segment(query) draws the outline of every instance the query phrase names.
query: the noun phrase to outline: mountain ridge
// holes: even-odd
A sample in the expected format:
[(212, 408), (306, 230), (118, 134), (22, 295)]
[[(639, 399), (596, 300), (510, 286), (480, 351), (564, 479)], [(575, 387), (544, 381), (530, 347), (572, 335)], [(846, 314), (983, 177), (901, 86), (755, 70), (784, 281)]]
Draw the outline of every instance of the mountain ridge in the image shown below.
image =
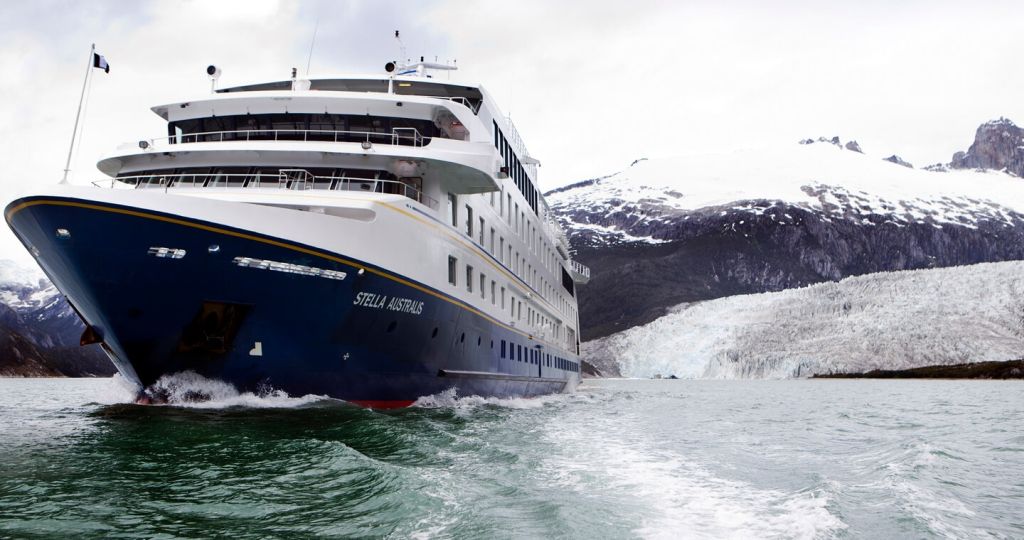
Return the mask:
[(837, 136), (784, 146), (639, 161), (618, 173), (580, 182), (549, 192), (550, 207), (567, 231), (577, 259), (592, 268), (591, 282), (579, 290), (583, 340), (605, 336), (658, 318), (672, 305), (740, 294), (774, 291), (876, 272), (962, 265), (1024, 258), (1024, 183), (1010, 172), (947, 168), (945, 172), (905, 167), (842, 145)]

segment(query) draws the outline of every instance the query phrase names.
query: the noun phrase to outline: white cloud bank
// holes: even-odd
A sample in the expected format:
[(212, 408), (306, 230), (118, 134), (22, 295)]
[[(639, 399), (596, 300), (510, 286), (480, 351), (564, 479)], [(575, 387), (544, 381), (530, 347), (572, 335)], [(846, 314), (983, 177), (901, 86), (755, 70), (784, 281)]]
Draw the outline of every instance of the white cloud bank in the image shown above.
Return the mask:
[[(0, 50), (0, 153), (0, 197), (5, 201), (34, 184), (58, 181), (61, 176), (89, 44), (94, 41), (113, 66), (110, 74), (95, 73), (81, 147), (73, 167), (76, 182), (97, 178), (94, 162), (117, 144), (162, 134), (165, 128), (147, 107), (209, 90), (202, 69), (211, 62), (223, 66), (222, 85), (286, 77), (291, 67), (304, 68), (315, 23), (319, 20), (312, 72), (373, 71), (398, 54), (390, 34), (401, 28), (410, 55), (458, 59), (460, 78), (483, 83), (514, 118), (534, 155), (543, 161), (542, 188), (616, 171), (637, 157), (720, 150), (832, 134), (858, 139), (873, 153), (897, 153), (918, 165), (948, 159), (953, 151), (966, 148), (978, 123), (1002, 115), (1024, 121), (1024, 71), (1016, 69), (1024, 42), (1024, 5), (1017, 2), (832, 2), (476, 2), (329, 2), (168, 0), (106, 3), (44, 2), (0, 4), (0, 18), (7, 26)], [(27, 258), (10, 233), (0, 233), (0, 257)]]

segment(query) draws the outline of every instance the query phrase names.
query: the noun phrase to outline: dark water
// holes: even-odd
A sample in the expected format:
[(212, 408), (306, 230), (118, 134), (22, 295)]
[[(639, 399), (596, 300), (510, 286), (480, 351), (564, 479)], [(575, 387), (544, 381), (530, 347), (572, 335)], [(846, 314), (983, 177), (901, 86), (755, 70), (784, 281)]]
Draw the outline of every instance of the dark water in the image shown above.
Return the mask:
[(417, 408), (381, 413), (316, 398), (238, 396), (225, 389), (214, 389), (215, 401), (199, 407), (149, 407), (115, 403), (129, 396), (112, 380), (0, 380), (0, 537), (184, 537), (601, 538), (1024, 538), (1024, 386), (1019, 382), (957, 381), (607, 381), (585, 383), (576, 394), (529, 400), (491, 401), (440, 396)]

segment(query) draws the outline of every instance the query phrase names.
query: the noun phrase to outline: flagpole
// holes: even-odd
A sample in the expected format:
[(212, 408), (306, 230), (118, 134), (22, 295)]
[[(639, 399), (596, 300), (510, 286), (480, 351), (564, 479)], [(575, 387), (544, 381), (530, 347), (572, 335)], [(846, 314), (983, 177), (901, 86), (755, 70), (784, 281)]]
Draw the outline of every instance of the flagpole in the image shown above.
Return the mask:
[(63, 177), (60, 184), (68, 184), (68, 175), (70, 168), (70, 164), (82, 107), (87, 84), (93, 65), (95, 50), (95, 44), (91, 45), (85, 80), (84, 79), (81, 94), (75, 121), (70, 145)]

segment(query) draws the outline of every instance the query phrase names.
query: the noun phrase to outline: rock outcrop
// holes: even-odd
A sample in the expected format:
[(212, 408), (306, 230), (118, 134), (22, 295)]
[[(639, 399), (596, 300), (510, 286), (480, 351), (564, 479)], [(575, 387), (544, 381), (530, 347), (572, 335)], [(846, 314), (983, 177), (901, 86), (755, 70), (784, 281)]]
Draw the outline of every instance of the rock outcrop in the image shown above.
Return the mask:
[(903, 166), (909, 168), (913, 168), (912, 164), (904, 160), (897, 155), (893, 155), (882, 159), (883, 160)]
[(1024, 177), (1024, 129), (1017, 126), (1010, 120), (1005, 118), (1001, 118), (983, 124), (977, 129), (974, 142), (966, 152), (956, 152), (949, 167), (957, 169), (987, 169), (1004, 171), (1019, 177)]

